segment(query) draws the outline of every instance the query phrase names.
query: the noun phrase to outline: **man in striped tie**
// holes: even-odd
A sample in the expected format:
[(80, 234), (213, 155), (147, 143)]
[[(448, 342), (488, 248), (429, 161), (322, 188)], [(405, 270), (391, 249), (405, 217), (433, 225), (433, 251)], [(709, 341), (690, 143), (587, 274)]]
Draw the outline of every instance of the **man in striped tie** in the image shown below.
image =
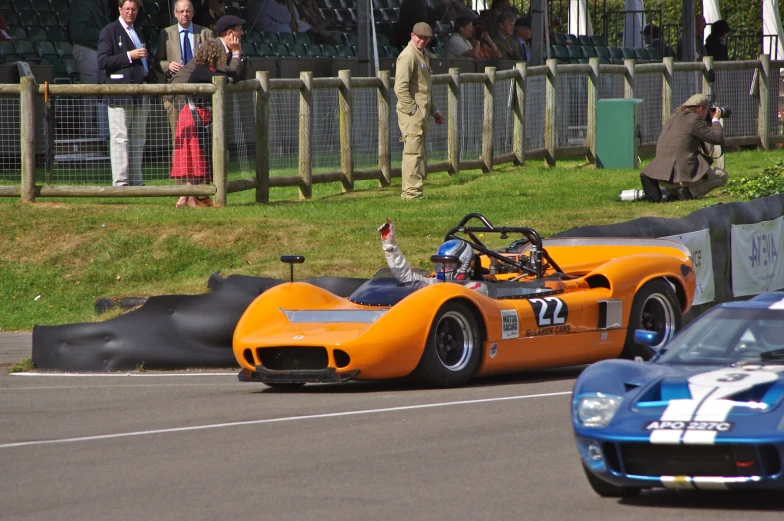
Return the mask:
[[(157, 71), (167, 78), (169, 82), (178, 71), (192, 59), (202, 44), (216, 37), (213, 32), (208, 28), (192, 23), (194, 12), (193, 6), (190, 0), (178, 0), (174, 7), (174, 14), (178, 23), (165, 28), (160, 31), (154, 64)], [(166, 96), (163, 103), (168, 115), (172, 136), (174, 136), (180, 107), (176, 107), (170, 96)]]
[[(119, 19), (103, 28), (99, 36), (97, 55), (102, 82), (108, 85), (139, 84), (152, 83), (156, 77), (141, 29), (134, 26), (140, 7), (140, 0), (119, 0)], [(149, 109), (149, 96), (108, 95), (106, 97), (109, 107), (110, 152), (114, 186), (143, 186), (141, 165), (146, 137), (146, 126)]]

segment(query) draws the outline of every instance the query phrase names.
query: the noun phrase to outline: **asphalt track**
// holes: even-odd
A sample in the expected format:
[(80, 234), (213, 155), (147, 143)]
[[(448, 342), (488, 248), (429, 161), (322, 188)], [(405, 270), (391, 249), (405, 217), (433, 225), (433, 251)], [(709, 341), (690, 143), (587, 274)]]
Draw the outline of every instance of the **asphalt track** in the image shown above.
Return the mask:
[(339, 386), (310, 386), (295, 392), (278, 392), (259, 385), (239, 384), (233, 374), (145, 373), (102, 375), (8, 375), (8, 366), (29, 355), (29, 335), (1, 334), (0, 347), (0, 520), (216, 520), (220, 519), (303, 520), (657, 520), (676, 518), (694, 520), (781, 519), (784, 494), (742, 495), (723, 493), (648, 492), (635, 499), (604, 499), (593, 494), (583, 475), (570, 431), (569, 410), (571, 386), (580, 369), (574, 368), (481, 380), (466, 388), (450, 390), (417, 390), (398, 384), (347, 384)]

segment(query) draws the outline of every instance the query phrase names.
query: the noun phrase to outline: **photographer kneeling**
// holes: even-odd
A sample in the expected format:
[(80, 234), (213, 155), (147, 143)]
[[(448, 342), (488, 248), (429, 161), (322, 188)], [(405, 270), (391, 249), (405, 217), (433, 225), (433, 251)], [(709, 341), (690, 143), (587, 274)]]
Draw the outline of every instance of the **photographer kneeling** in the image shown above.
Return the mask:
[[(723, 109), (718, 107), (711, 109), (708, 95), (696, 94), (691, 97), (672, 114), (665, 123), (657, 142), (655, 159), (639, 174), (647, 200), (659, 203), (664, 197), (659, 184), (666, 188), (666, 200), (677, 200), (700, 199), (712, 190), (725, 184), (728, 178), (727, 172), (721, 169), (711, 167), (712, 159), (709, 155), (707, 144), (723, 145), (723, 129), (719, 119), (723, 113)], [(711, 118), (710, 126), (707, 120), (709, 113)]]

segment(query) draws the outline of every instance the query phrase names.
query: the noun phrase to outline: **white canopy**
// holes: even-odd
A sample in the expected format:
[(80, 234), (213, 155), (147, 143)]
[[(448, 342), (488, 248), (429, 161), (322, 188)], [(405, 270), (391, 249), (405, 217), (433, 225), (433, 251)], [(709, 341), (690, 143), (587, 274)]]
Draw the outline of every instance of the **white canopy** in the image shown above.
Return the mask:
[(644, 0), (625, 0), (624, 10), (628, 12), (631, 11), (640, 11), (636, 13), (626, 13), (624, 17), (623, 46), (627, 48), (635, 48), (644, 47), (644, 44), (641, 33), (646, 24), (644, 14), (640, 12), (644, 10)]
[(593, 31), (589, 12), (588, 12), (586, 0), (570, 0), (569, 13), (569, 33), (576, 35), (592, 35)]

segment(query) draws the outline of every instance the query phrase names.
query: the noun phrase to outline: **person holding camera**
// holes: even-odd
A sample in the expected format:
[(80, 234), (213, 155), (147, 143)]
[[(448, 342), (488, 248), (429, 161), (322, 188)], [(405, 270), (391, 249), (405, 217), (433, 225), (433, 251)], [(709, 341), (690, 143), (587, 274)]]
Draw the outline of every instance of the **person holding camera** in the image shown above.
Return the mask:
[[(481, 25), (475, 26), (471, 19), (464, 17), (459, 17), (455, 22), (455, 27), (456, 31), (449, 39), (446, 46), (447, 54), (447, 58), (452, 59), (469, 58), (467, 59), (489, 59), (483, 47), (498, 51), (488, 34), (484, 31)], [(500, 56), (500, 51), (497, 57), (493, 54), (495, 60)]]
[(660, 184), (666, 189), (666, 200), (679, 200), (700, 199), (714, 189), (724, 185), (727, 181), (728, 175), (726, 171), (711, 166), (713, 159), (709, 154), (707, 144), (723, 145), (723, 130), (720, 118), (730, 111), (719, 107), (711, 107), (709, 97), (703, 94), (694, 94), (666, 120), (657, 142), (655, 159), (641, 171), (640, 177), (644, 193), (648, 201), (659, 202), (664, 199)]

